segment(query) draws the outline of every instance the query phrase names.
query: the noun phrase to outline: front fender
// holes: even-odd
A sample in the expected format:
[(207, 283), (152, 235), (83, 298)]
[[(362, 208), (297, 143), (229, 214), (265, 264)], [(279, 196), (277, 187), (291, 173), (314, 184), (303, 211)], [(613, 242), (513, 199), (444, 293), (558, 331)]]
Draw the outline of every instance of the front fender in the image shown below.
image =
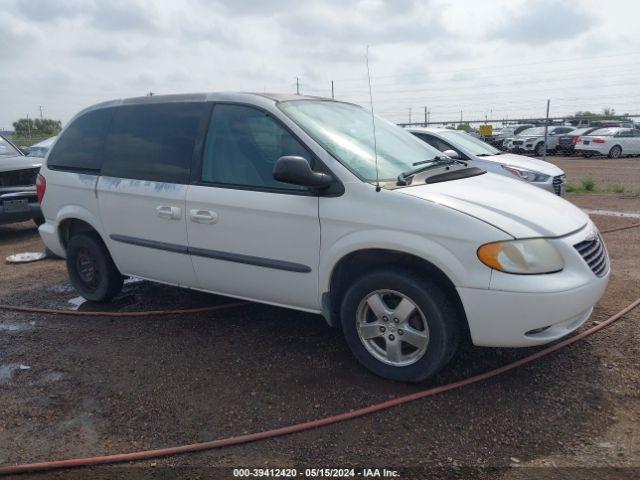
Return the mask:
[[(480, 288), (488, 288), (490, 277), (490, 270), (486, 268), (475, 269), (475, 274), (470, 274), (469, 270), (453, 252), (440, 243), (420, 235), (398, 231), (375, 229), (369, 229), (350, 233), (342, 237), (335, 242), (326, 250), (321, 253), (319, 275), (320, 293), (329, 291), (330, 280), (335, 267), (342, 258), (357, 251), (368, 249), (383, 249), (401, 252), (419, 257), (429, 262), (438, 268), (457, 286), (468, 286), (473, 285)], [(472, 253), (475, 257), (475, 249)]]

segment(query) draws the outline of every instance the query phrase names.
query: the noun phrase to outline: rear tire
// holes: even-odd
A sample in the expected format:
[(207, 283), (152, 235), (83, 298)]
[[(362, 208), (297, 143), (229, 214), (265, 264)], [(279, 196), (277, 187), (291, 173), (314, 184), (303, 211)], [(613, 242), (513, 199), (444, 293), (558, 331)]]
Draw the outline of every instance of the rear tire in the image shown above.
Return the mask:
[(621, 157), (622, 155), (622, 149), (620, 146), (616, 145), (609, 150), (608, 157), (611, 158), (616, 159)]
[(71, 283), (81, 296), (88, 300), (98, 302), (108, 301), (121, 291), (123, 284), (123, 278), (114, 263), (102, 240), (97, 233), (80, 233), (70, 239), (67, 249), (66, 263)]
[(409, 271), (398, 269), (373, 270), (355, 280), (344, 295), (341, 307), (341, 322), (346, 341), (355, 357), (367, 368), (378, 376), (394, 380), (413, 382), (422, 381), (436, 373), (452, 358), (459, 344), (461, 319), (455, 304), (448, 294), (435, 282)]

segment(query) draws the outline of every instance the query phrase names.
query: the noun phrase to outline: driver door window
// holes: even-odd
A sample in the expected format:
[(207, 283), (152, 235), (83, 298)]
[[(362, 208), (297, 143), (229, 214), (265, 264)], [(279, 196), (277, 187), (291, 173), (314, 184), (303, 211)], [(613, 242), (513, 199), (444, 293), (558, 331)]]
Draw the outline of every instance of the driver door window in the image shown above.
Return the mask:
[(273, 177), (273, 169), (278, 159), (283, 156), (302, 156), (312, 163), (312, 155), (283, 126), (270, 116), (258, 109), (240, 105), (221, 104), (214, 106), (204, 151), (201, 180), (210, 184), (225, 184), (265, 189), (306, 190), (305, 187), (278, 182)]

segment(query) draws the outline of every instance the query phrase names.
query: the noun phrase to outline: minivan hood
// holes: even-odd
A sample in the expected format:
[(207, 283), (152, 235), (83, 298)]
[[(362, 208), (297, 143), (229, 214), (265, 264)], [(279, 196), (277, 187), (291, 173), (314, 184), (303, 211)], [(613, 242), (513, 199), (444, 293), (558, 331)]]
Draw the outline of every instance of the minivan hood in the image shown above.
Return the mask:
[(23, 156), (0, 156), (0, 172), (19, 170), (23, 169), (38, 168), (42, 165), (42, 158)]
[(490, 160), (498, 162), (502, 164), (539, 172), (553, 176), (560, 175), (564, 173), (560, 168), (548, 162), (525, 156), (515, 154), (506, 153), (489, 157), (480, 157), (484, 160)]
[(425, 184), (401, 188), (394, 191), (451, 208), (479, 219), (494, 226), (516, 238), (542, 237), (555, 237), (562, 236), (580, 229), (588, 223), (589, 218), (583, 211), (556, 195), (521, 181), (490, 173), (479, 176), (432, 184)]

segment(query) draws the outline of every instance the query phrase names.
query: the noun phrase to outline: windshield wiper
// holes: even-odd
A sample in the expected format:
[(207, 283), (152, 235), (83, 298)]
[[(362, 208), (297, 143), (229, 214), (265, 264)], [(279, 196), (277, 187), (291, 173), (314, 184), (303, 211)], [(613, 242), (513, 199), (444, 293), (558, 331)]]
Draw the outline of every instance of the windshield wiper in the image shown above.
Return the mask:
[(459, 162), (465, 165), (467, 164), (458, 160), (447, 157), (436, 156), (432, 159), (429, 159), (413, 163), (412, 165), (418, 167), (401, 173), (398, 175), (396, 184), (399, 186), (407, 185), (407, 180), (411, 177), (419, 173), (429, 169), (433, 166), (441, 164), (448, 165)]

